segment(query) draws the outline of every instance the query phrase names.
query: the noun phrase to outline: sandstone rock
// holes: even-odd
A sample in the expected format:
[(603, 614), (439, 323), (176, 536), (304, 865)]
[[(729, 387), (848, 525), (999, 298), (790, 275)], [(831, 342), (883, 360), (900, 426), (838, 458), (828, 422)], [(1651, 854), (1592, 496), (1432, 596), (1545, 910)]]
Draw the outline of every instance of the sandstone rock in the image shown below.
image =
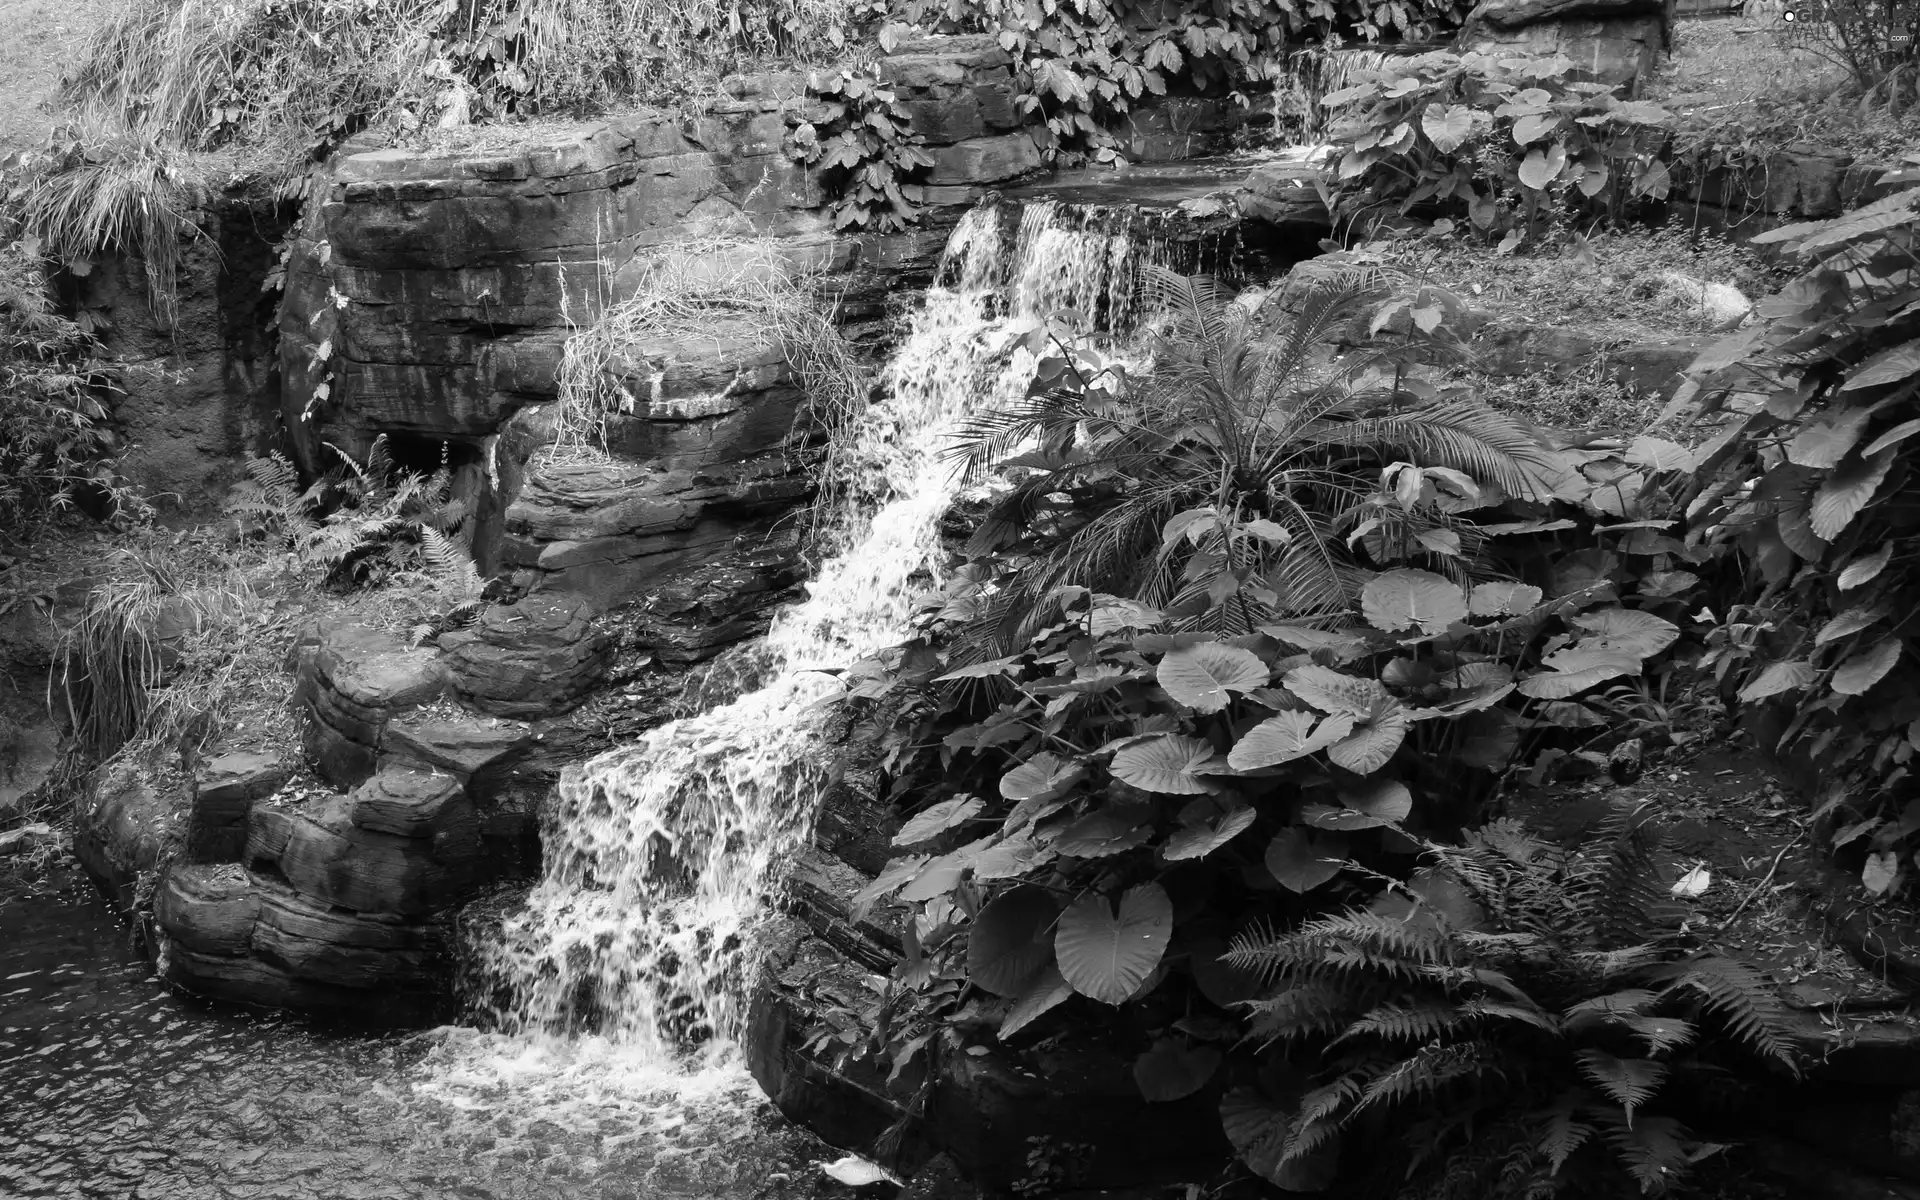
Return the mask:
[(1599, 353), (1603, 340), (1592, 334), (1568, 327), (1524, 324), (1502, 320), (1482, 330), (1473, 343), (1475, 365), (1492, 375), (1516, 375), (1543, 372), (1563, 374), (1578, 368)]
[(1736, 211), (1752, 211), (1778, 216), (1789, 215), (1807, 219), (1837, 216), (1846, 208), (1843, 193), (1848, 187), (1852, 155), (1809, 143), (1796, 143), (1758, 164), (1720, 167), (1694, 180), (1683, 180), (1679, 189), (1687, 199)]
[(524, 718), (555, 715), (575, 707), (605, 676), (610, 637), (594, 627), (592, 606), (580, 599), (543, 592), (511, 606), (492, 606), (472, 628), (441, 637), (456, 693), (470, 706), (495, 715)]
[(506, 769), (532, 744), (532, 729), (522, 722), (465, 715), (447, 718), (399, 717), (387, 725), (382, 750), (390, 760), (446, 770), (465, 785), (478, 803), (481, 798), (476, 789), (484, 790), (493, 777)]
[(186, 799), (166, 792), (155, 780), (140, 775), (132, 765), (120, 761), (98, 770), (75, 811), (74, 851), (84, 868), (123, 911), (132, 911), (140, 875), (155, 870), (179, 843)]
[(403, 837), (432, 839), (460, 826), (470, 826), (478, 836), (473, 810), (458, 779), (435, 771), (388, 765), (350, 793), (347, 799), (350, 823), (361, 829)]
[(1685, 370), (1701, 352), (1718, 339), (1712, 334), (1631, 344), (1610, 350), (1607, 355), (1607, 370), (1613, 378), (1641, 393), (1670, 397), (1680, 384)]
[(1331, 229), (1332, 219), (1315, 184), (1323, 174), (1322, 165), (1304, 158), (1297, 157), (1261, 164), (1250, 173), (1244, 186), (1234, 194), (1241, 211), (1250, 218), (1285, 228)]
[(1483, 0), (1471, 16), (1499, 28), (1517, 28), (1552, 20), (1575, 18), (1602, 18), (1658, 15), (1664, 11), (1666, 0)]
[(295, 977), (342, 987), (380, 990), (444, 990), (449, 980), (451, 957), (444, 927), (365, 915), (342, 913), (284, 889), (264, 889), (251, 947), (259, 957)]
[(272, 794), (287, 781), (291, 769), (273, 754), (259, 751), (234, 751), (209, 760), (200, 769), (195, 780), (187, 841), (187, 855), (191, 862), (238, 862), (245, 849), (249, 814), (254, 801)]
[(1621, 87), (1631, 98), (1649, 77), (1666, 41), (1662, 18), (1656, 15), (1585, 19), (1550, 20), (1508, 30), (1485, 24), (1468, 32), (1463, 48), (1491, 53), (1515, 53), (1545, 57), (1562, 54), (1575, 65), (1568, 78), (1594, 81)]
[(170, 867), (155, 894), (154, 914), (162, 931), (177, 944), (202, 955), (241, 956), (250, 952), (254, 925), (260, 911), (260, 899), (252, 879), (239, 867), (176, 863)]
[(925, 182), (935, 186), (1002, 183), (1038, 170), (1044, 165), (1039, 148), (1026, 133), (1010, 133), (994, 137), (976, 139), (930, 150), (929, 155), (934, 161)]
[(357, 786), (376, 770), (386, 725), (395, 715), (440, 697), (448, 687), (448, 674), (433, 648), (408, 649), (395, 635), (357, 625), (337, 625), (320, 630), (317, 645), (306, 655), (295, 692), (306, 699), (308, 715), (304, 744), (307, 755), (323, 778), (340, 787)]
[(290, 819), (287, 839), (276, 865), (293, 889), (308, 897), (357, 912), (420, 916), (446, 907), (461, 899), (472, 882), (478, 825), (471, 827), (471, 839), (448, 847), (447, 857), (442, 857), (438, 839), (409, 838), (357, 828), (350, 822), (346, 804), (335, 800), (315, 814), (298, 813)]

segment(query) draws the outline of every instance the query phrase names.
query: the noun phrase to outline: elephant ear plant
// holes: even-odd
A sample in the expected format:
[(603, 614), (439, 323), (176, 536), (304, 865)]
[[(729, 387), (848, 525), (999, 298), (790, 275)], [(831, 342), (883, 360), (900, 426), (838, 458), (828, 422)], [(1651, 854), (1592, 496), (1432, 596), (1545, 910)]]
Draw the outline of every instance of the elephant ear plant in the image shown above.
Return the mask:
[(1857, 858), (1865, 890), (1882, 895), (1907, 887), (1920, 817), (1914, 806), (1913, 756), (1920, 743), (1920, 685), (1909, 668), (1916, 595), (1920, 595), (1920, 492), (1920, 203), (1920, 155), (1880, 181), (1892, 194), (1837, 219), (1786, 226), (1755, 238), (1796, 256), (1804, 270), (1789, 286), (1758, 304), (1759, 322), (1712, 348), (1694, 365), (1702, 409), (1733, 416), (1703, 453), (1690, 516), (1707, 538), (1740, 549), (1751, 583), (1727, 611), (1704, 663), (1744, 705), (1774, 704), (1783, 715), (1775, 747), (1818, 762), (1833, 780), (1816, 814), (1831, 826), (1832, 845)]
[[(1580, 472), (1608, 463), (1543, 449), (1517, 424), (1423, 385), (1405, 357), (1365, 366), (1312, 353), (1313, 334), (1297, 327), (1258, 345), (1203, 282), (1162, 280), (1174, 316), (1150, 375), (1126, 375), (1093, 350), (1063, 344), (1021, 410), (984, 419), (967, 446), (976, 470), (1003, 482), (963, 563), (919, 611), (916, 637), (847, 671), (844, 702), (905, 811), (893, 858), (854, 903), (861, 918), (882, 904), (901, 932), (905, 957), (871, 1006), (823, 1029), (816, 1046), (938, 1076), (943, 1055), (1085, 1032), (1133, 1053), (1135, 1081), (1148, 1101), (1214, 1104), (1245, 1165), (1284, 1187), (1311, 1186), (1370, 1166), (1337, 1160), (1340, 1133), (1366, 1128), (1375, 1159), (1424, 1170), (1454, 1157), (1459, 1130), (1441, 1119), (1471, 1098), (1490, 1120), (1514, 1119), (1576, 1087), (1566, 1120), (1635, 1162), (1680, 1163), (1703, 1148), (1662, 1124), (1678, 1155), (1635, 1141), (1657, 1083), (1665, 1049), (1634, 1042), (1633, 1027), (1674, 1019), (1706, 1038), (1690, 1006), (1725, 1004), (1718, 966), (1667, 967), (1695, 956), (1644, 921), (1635, 936), (1532, 927), (1529, 903), (1572, 913), (1591, 896), (1637, 905), (1653, 879), (1586, 884), (1588, 864), (1542, 857), (1472, 876), (1476, 904), (1513, 920), (1447, 932), (1404, 880), (1428, 858), (1430, 877), (1464, 873), (1444, 845), (1534, 731), (1552, 731), (1592, 688), (1639, 675), (1682, 637), (1664, 589), (1628, 582), (1604, 538), (1649, 534), (1645, 520), (1561, 555), (1537, 546), (1578, 522), (1539, 515), (1570, 495), (1616, 522), (1657, 495), (1654, 466), (1601, 470), (1610, 498)], [(1405, 1063), (1433, 1040), (1485, 1048), (1490, 1071), (1535, 1039), (1558, 1040), (1561, 1072), (1501, 1093), (1492, 1076)], [(1290, 994), (1348, 978), (1317, 1024), (1289, 1026)], [(1335, 288), (1309, 302), (1298, 322), (1323, 333), (1352, 309)], [(1366, 1025), (1382, 1004), (1413, 1013), (1450, 1005), (1444, 1024)], [(1405, 1068), (1410, 1087), (1367, 1097), (1374, 1078)], [(1628, 1006), (1601, 1020), (1567, 1012), (1594, 998)], [(1557, 956), (1585, 974), (1549, 987)], [(1556, 1181), (1574, 1149), (1534, 1164)], [(1652, 538), (1640, 557), (1664, 566), (1672, 548)], [(1311, 1113), (1299, 1105), (1309, 1090), (1330, 1087)]]

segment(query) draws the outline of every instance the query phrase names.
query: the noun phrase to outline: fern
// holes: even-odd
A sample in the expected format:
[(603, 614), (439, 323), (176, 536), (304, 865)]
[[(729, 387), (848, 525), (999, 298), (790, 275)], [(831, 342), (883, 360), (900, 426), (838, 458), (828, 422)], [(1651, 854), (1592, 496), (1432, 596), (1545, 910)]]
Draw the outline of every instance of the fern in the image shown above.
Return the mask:
[(1670, 978), (1672, 990), (1692, 990), (1704, 997), (1705, 1008), (1721, 1017), (1731, 1034), (1753, 1053), (1780, 1063), (1792, 1072), (1799, 1069), (1787, 1025), (1785, 1008), (1767, 984), (1750, 966), (1720, 956), (1705, 955), (1681, 964), (1666, 965), (1653, 972), (1654, 978)]

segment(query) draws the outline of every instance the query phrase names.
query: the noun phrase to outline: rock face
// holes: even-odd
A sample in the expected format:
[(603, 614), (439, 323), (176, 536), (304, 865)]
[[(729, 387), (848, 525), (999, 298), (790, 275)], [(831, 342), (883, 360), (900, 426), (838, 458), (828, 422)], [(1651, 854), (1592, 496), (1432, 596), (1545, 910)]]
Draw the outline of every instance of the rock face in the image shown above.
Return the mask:
[(74, 853), (92, 878), (123, 911), (133, 911), (143, 875), (150, 875), (178, 849), (184, 833), (177, 815), (181, 808), (165, 782), (144, 776), (123, 760), (99, 769), (75, 814)]
[(186, 850), (189, 860), (199, 862), (228, 862), (237, 860), (244, 850), (253, 802), (275, 793), (290, 776), (289, 766), (274, 755), (258, 751), (234, 751), (209, 760), (199, 771), (194, 786)]
[(1574, 64), (1571, 77), (1616, 85), (1628, 96), (1637, 95), (1660, 55), (1670, 49), (1673, 0), (1484, 0), (1470, 13), (1457, 44), (1459, 49), (1552, 56), (1560, 53)]
[(439, 698), (449, 686), (447, 671), (434, 648), (409, 649), (393, 634), (349, 623), (322, 630), (317, 643), (301, 652), (295, 698), (308, 708), (305, 750), (321, 776), (338, 787), (352, 787), (372, 775), (376, 769), (387, 723), (397, 715)]
[(606, 675), (611, 641), (596, 625), (594, 606), (580, 597), (548, 592), (533, 595), (513, 605), (494, 605), (485, 610), (471, 629), (441, 636), (446, 674), (455, 695), (470, 708), (497, 716), (527, 718), (559, 715), (578, 705)]

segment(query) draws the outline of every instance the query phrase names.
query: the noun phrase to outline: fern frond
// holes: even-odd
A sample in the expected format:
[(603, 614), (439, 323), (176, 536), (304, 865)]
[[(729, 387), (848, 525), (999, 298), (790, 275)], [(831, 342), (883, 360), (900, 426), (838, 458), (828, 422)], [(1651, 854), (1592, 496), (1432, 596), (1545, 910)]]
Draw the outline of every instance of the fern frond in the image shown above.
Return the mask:
[[(369, 448), (365, 470), (355, 467), (364, 482), (370, 480), (377, 484), (391, 478), (394, 468), (387, 434), (378, 434)], [(349, 465), (353, 465), (351, 459), (347, 458)]]
[(1632, 1123), (1635, 1109), (1650, 1103), (1667, 1076), (1668, 1070), (1664, 1064), (1649, 1059), (1622, 1059), (1595, 1048), (1586, 1048), (1575, 1055), (1582, 1073), (1606, 1095), (1621, 1106), (1628, 1124)]
[(1433, 1102), (1441, 1091), (1462, 1080), (1477, 1080), (1487, 1076), (1502, 1076), (1499, 1051), (1484, 1041), (1424, 1047), (1371, 1080), (1354, 1106), (1354, 1113), (1376, 1106), (1394, 1107), (1415, 1101)]
[(1551, 1107), (1535, 1116), (1541, 1132), (1535, 1144), (1536, 1152), (1545, 1159), (1551, 1174), (1557, 1175), (1575, 1152), (1598, 1132), (1594, 1125), (1580, 1119), (1580, 1113), (1592, 1095), (1584, 1089), (1574, 1088), (1563, 1094)]
[(1688, 1130), (1681, 1122), (1669, 1117), (1643, 1116), (1637, 1121), (1628, 1122), (1616, 1111), (1601, 1110), (1593, 1113), (1615, 1155), (1646, 1195), (1662, 1195), (1684, 1180), (1697, 1157), (1695, 1144)]
[(422, 525), (419, 530), (423, 555), (438, 586), (456, 595), (464, 597), (477, 597), (484, 585), (469, 554), (454, 540), (433, 527)]
[(1330, 980), (1308, 978), (1273, 995), (1247, 1004), (1250, 1015), (1248, 1037), (1266, 1043), (1292, 1038), (1332, 1033), (1340, 1029), (1366, 1001), (1368, 994)]
[(1756, 1055), (1775, 1060), (1797, 1075), (1799, 1064), (1788, 1027), (1786, 1009), (1770, 986), (1751, 966), (1716, 955), (1705, 955), (1681, 964), (1671, 964), (1657, 971), (1654, 978), (1671, 977), (1670, 990), (1691, 990), (1703, 996), (1705, 1008), (1721, 1018), (1731, 1033)]
[(1373, 1008), (1349, 1025), (1331, 1044), (1335, 1045), (1359, 1037), (1376, 1037), (1391, 1041), (1431, 1041), (1457, 1032), (1469, 1022), (1474, 1014), (1462, 1006), (1442, 1000), (1416, 1000), (1391, 1001)]

